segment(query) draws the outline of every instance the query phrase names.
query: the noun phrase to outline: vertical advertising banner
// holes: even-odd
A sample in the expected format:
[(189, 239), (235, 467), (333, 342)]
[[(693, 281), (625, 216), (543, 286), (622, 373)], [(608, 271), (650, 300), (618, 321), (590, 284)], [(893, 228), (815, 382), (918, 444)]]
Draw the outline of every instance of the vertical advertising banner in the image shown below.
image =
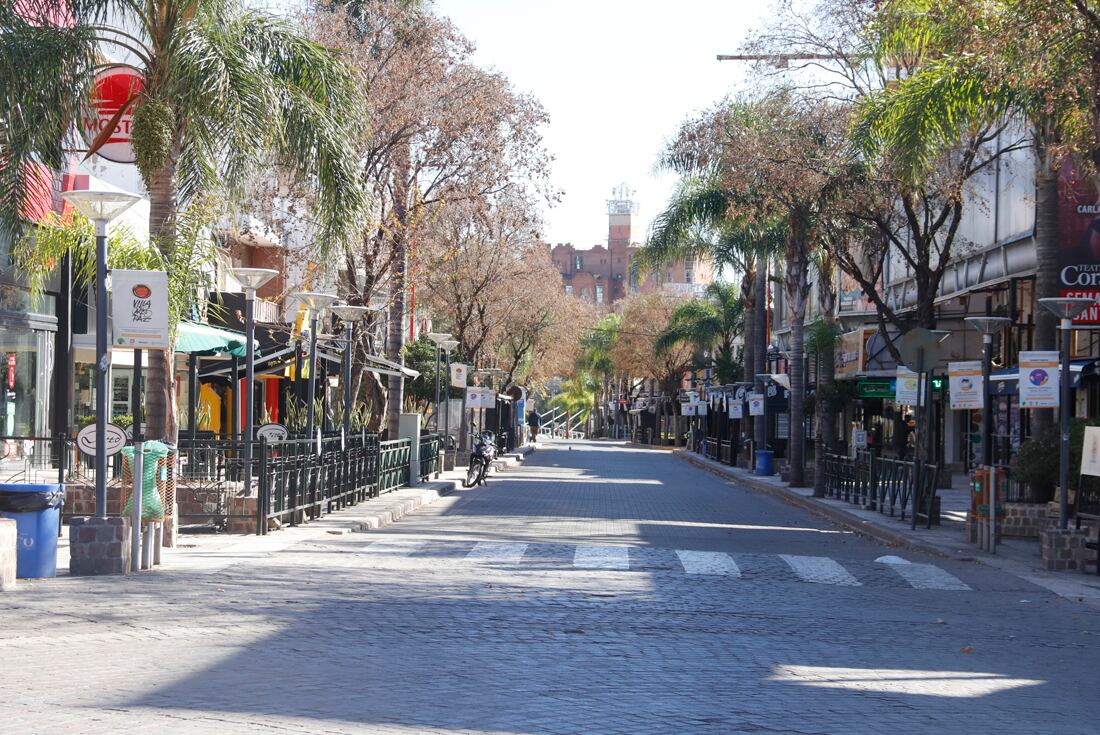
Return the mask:
[(742, 419), (744, 414), (744, 404), (742, 400), (736, 398), (730, 399), (728, 410), (730, 419)]
[(749, 415), (752, 416), (763, 416), (764, 414), (765, 398), (763, 393), (748, 393)]
[(453, 363), (451, 366), (450, 383), (452, 387), (464, 388), (467, 384), (468, 373), (468, 369), (467, 365), (460, 363)]
[(1059, 354), (1055, 351), (1020, 351), (1019, 356), (1019, 408), (1048, 408), (1058, 407), (1060, 383), (1059, 376)]
[(111, 269), (111, 314), (113, 322), (113, 344), (118, 347), (141, 349), (167, 349), (169, 345), (169, 303), (167, 274), (163, 271), (151, 271)]
[(696, 404), (690, 403), (681, 403), (681, 415), (686, 416), (696, 416)]
[(898, 366), (896, 375), (895, 402), (901, 405), (919, 405), (920, 393), (919, 376), (914, 372), (906, 368)]
[(949, 391), (950, 409), (955, 410), (981, 410), (983, 406), (983, 392), (982, 363), (978, 361), (965, 361), (948, 363)]

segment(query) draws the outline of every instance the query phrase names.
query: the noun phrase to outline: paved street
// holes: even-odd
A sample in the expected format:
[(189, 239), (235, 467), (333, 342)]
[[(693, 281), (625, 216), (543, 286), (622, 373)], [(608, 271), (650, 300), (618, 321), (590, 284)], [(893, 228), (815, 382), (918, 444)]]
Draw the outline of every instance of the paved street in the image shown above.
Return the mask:
[(877, 545), (773, 499), (739, 489), (662, 451), (632, 449), (616, 442), (545, 442), (522, 466), (492, 478), (487, 486), (449, 496), (384, 530), (308, 539), (273, 554), (253, 555), (213, 574), (166, 570), (133, 578), (73, 578), (30, 584), (0, 598), (0, 733), (696, 733), (1096, 733), (1100, 716), (1100, 614), (996, 570)]

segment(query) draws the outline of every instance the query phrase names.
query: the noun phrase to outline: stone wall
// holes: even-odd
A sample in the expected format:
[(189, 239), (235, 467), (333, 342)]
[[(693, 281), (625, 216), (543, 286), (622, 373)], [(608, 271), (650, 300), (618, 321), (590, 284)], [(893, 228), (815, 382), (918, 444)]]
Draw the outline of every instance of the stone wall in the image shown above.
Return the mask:
[(99, 518), (95, 517), (75, 517), (70, 520), (70, 574), (76, 576), (115, 574), (128, 574), (130, 570), (130, 532), (128, 519), (120, 517)]
[(1048, 512), (1045, 504), (1014, 503), (1004, 503), (1005, 512), (1003, 518), (998, 519), (1004, 535), (1009, 537), (1028, 538), (1039, 538), (1041, 531), (1048, 526)]
[(1065, 530), (1056, 528), (1044, 530), (1041, 535), (1041, 555), (1044, 569), (1050, 571), (1084, 570), (1085, 544), (1090, 529), (1075, 529), (1071, 527)]
[(16, 583), (17, 563), (16, 559), (18, 534), (15, 520), (6, 518), (0, 518), (0, 591), (10, 590), (15, 588)]

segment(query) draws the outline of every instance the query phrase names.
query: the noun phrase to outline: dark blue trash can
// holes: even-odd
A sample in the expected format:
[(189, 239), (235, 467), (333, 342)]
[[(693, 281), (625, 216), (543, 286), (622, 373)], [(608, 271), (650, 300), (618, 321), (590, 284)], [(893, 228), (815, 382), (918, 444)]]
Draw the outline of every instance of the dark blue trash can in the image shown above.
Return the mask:
[(43, 578), (56, 576), (57, 542), (61, 508), (64, 498), (64, 489), (63, 485), (37, 484), (0, 484), (0, 517), (15, 519), (17, 526), (17, 576), (21, 578)]
[(770, 476), (774, 474), (774, 452), (771, 450), (755, 450), (756, 464), (755, 475), (762, 476)]

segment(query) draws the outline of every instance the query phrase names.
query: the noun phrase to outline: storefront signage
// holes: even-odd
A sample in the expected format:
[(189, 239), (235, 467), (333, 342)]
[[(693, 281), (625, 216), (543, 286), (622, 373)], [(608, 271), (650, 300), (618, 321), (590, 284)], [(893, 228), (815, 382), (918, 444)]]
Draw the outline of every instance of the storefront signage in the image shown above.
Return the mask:
[(1059, 407), (1059, 356), (1057, 351), (1020, 351), (1019, 356), (1019, 408), (1038, 408)]
[(163, 271), (115, 270), (111, 271), (112, 296), (113, 344), (118, 347), (141, 349), (169, 349), (168, 291), (167, 273)]
[(979, 410), (983, 408), (983, 392), (984, 384), (982, 376), (982, 363), (978, 361), (965, 361), (948, 363), (949, 390), (950, 406), (951, 410)]
[(112, 162), (124, 164), (135, 164), (136, 158), (132, 142), (132, 122), (135, 103), (144, 86), (144, 76), (137, 70), (128, 66), (115, 66), (103, 70), (96, 77), (91, 108), (82, 117), (84, 136), (90, 145), (110, 127), (110, 132), (95, 153)]
[(878, 381), (870, 380), (862, 380), (857, 383), (857, 395), (861, 398), (886, 398), (893, 399), (895, 396), (895, 381), (891, 379)]
[(288, 439), (289, 435), (288, 429), (283, 425), (276, 423), (268, 423), (262, 425), (255, 430), (257, 440), (265, 440), (269, 442), (284, 441)]
[(451, 365), (450, 378), (450, 383), (452, 387), (464, 388), (467, 386), (468, 372), (468, 366), (461, 363), (454, 363)]
[(760, 393), (748, 393), (749, 415), (752, 416), (764, 416), (764, 395)]
[(920, 395), (920, 383), (919, 376), (911, 370), (899, 366), (897, 369), (897, 375), (895, 389), (895, 402), (901, 405), (919, 405)]
[(7, 387), (10, 391), (15, 389), (16, 376), (17, 359), (15, 353), (8, 353), (7, 358)]
[[(1068, 162), (1059, 173), (1059, 295), (1063, 297), (1088, 298), (1100, 301), (1100, 209), (1097, 191), (1090, 178), (1083, 175)], [(1076, 325), (1100, 325), (1100, 303), (1087, 309), (1072, 322)]]
[[(111, 456), (116, 454), (124, 448), (127, 442), (126, 432), (121, 428), (109, 422), (106, 426), (105, 456)], [(87, 426), (77, 434), (77, 444), (80, 451), (93, 456), (97, 455), (96, 434), (96, 423)]]

